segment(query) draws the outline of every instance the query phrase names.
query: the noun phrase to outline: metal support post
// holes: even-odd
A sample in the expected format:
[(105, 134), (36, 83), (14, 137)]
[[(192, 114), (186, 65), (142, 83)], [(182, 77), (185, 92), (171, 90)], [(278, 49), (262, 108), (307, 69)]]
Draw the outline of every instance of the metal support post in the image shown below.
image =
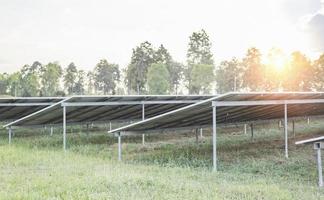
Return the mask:
[(288, 158), (288, 127), (287, 123), (288, 125), (287, 109), (287, 105), (285, 102), (284, 107), (284, 126), (285, 142), (285, 157)]
[(87, 122), (86, 127), (86, 135), (89, 136), (89, 124)]
[[(142, 104), (142, 120), (145, 120), (145, 104)], [(142, 145), (145, 145), (145, 134), (142, 134)]]
[(203, 138), (203, 130), (204, 129), (200, 128), (200, 138)]
[(198, 128), (196, 128), (195, 131), (196, 144), (198, 144)]
[(12, 130), (11, 125), (8, 130), (8, 136), (9, 144), (11, 144), (12, 134)]
[(216, 121), (217, 123), (216, 118), (216, 106), (214, 106), (212, 107), (213, 111), (213, 141), (212, 139), (213, 143), (213, 171), (217, 171), (217, 153), (216, 149), (217, 141), (216, 135), (217, 137), (217, 132), (216, 127), (217, 129)]
[(247, 132), (247, 124), (244, 124), (244, 133), (246, 136)]
[(122, 153), (121, 138), (121, 133), (118, 133), (118, 161), (121, 161), (122, 159)]
[(53, 126), (51, 126), (50, 131), (50, 136), (53, 136)]
[(254, 127), (252, 123), (250, 124), (251, 134), (251, 139), (253, 142), (254, 138)]
[(292, 124), (292, 128), (293, 136), (295, 139), (295, 121), (293, 119)]
[(318, 173), (319, 183), (318, 181), (319, 187), (323, 187), (323, 181), (322, 172), (322, 168), (321, 153), (321, 149), (319, 148), (315, 151), (317, 151), (317, 163)]
[(307, 117), (307, 122), (308, 126), (310, 123), (310, 119), (311, 118)]
[(65, 152), (66, 150), (66, 108), (67, 107), (63, 106), (63, 148)]
[(112, 129), (112, 125), (110, 121), (109, 123), (109, 129), (111, 132)]

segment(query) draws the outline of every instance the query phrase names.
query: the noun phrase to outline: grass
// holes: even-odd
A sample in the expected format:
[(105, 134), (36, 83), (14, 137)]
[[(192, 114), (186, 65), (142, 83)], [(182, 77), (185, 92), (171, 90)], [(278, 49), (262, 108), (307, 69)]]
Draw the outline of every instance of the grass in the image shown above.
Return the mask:
[(324, 199), (324, 192), (318, 189), (316, 167), (312, 146), (304, 146), (296, 147), (292, 142), (305, 138), (320, 135), (324, 130), (320, 119), (312, 121), (310, 126), (301, 121), (296, 123), (296, 137), (290, 136), (289, 152), (290, 158), (284, 159), (283, 130), (274, 125), (259, 125), (255, 127), (255, 137), (252, 142), (249, 135), (242, 134), (242, 127), (224, 127), (219, 129), (218, 142), (218, 172), (211, 172), (211, 141), (210, 130), (206, 130), (202, 139), (196, 145), (194, 133), (150, 135), (146, 137), (147, 143), (143, 147), (141, 143), (141, 137), (128, 136), (123, 138), (123, 162), (117, 162), (117, 149), (116, 138), (110, 137), (99, 131), (89, 136), (75, 131), (67, 136), (68, 150), (65, 154), (62, 149), (62, 138), (59, 132), (50, 137), (48, 131), (42, 133), (38, 130), (22, 130), (16, 132), (11, 145), (7, 145), (7, 138), (3, 129), (0, 139), (0, 199), (137, 199), (303, 199)]

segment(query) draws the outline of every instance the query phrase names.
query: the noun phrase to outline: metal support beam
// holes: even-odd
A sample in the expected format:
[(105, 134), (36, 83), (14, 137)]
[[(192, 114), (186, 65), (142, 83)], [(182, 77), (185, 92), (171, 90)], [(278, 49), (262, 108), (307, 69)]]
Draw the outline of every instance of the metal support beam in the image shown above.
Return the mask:
[(215, 105), (219, 107), (228, 106), (246, 106), (269, 105), (273, 105), (292, 104), (309, 104), (320, 103), (324, 103), (324, 99), (304, 99), (300, 100), (263, 100), (245, 101), (213, 101), (213, 105)]
[(122, 159), (122, 153), (121, 138), (121, 133), (118, 133), (118, 161), (121, 161)]
[(292, 128), (293, 136), (295, 139), (295, 120), (292, 120)]
[[(145, 120), (145, 104), (142, 104), (142, 120)], [(145, 145), (145, 134), (142, 134), (142, 145)]]
[(112, 129), (112, 125), (110, 120), (109, 125), (109, 131), (113, 130)]
[(66, 150), (66, 108), (67, 107), (63, 106), (63, 148), (65, 152)]
[(198, 142), (198, 128), (196, 128), (195, 131), (196, 144), (198, 144), (199, 140)]
[(317, 151), (317, 162), (318, 174), (319, 182), (318, 180), (319, 187), (323, 187), (323, 181), (322, 170), (322, 166), (321, 153), (321, 149), (319, 148), (315, 151)]
[(287, 104), (284, 104), (284, 126), (285, 142), (285, 157), (288, 158), (288, 121), (287, 117), (288, 119), (287, 112)]
[(200, 138), (203, 138), (203, 130), (204, 129), (200, 128)]
[(50, 131), (50, 136), (54, 136), (53, 135), (54, 130), (52, 129), (54, 129), (53, 126), (51, 126)]
[(250, 124), (251, 134), (251, 141), (255, 140), (254, 139), (254, 127), (252, 123)]
[(247, 132), (247, 124), (244, 124), (244, 133), (246, 136)]
[(109, 101), (101, 102), (64, 102), (60, 105), (70, 107), (75, 106), (79, 107), (84, 106), (107, 106), (126, 105), (139, 105), (148, 104), (152, 105), (165, 104), (192, 104), (200, 102), (202, 100), (167, 100), (163, 101), (131, 101), (113, 102)]
[(217, 153), (216, 149), (217, 141), (216, 135), (217, 137), (217, 129), (216, 131), (217, 126), (216, 123), (217, 125), (216, 116), (216, 106), (214, 106), (212, 107), (213, 111), (213, 141), (212, 139), (213, 145), (213, 171), (217, 171)]
[(8, 140), (9, 144), (11, 144), (12, 134), (12, 129), (13, 128), (9, 127), (8, 132), (8, 138), (9, 142)]

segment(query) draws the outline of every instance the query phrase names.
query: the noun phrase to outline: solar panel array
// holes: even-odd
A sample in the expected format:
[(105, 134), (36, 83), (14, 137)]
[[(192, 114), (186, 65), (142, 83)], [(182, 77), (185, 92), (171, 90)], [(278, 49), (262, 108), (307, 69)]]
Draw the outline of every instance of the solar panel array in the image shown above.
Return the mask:
[(51, 105), (64, 99), (64, 97), (11, 97), (5, 98), (7, 97), (4, 97), (0, 98), (0, 121), (9, 121), (18, 119), (28, 115)]
[[(197, 127), (212, 126), (212, 102), (233, 103), (245, 102), (272, 101), (307, 100), (324, 100), (324, 94), (324, 93), (314, 92), (293, 92), (287, 93), (230, 93), (216, 97), (191, 105), (148, 119), (125, 126), (111, 131), (112, 132), (129, 131), (142, 133), (148, 131), (166, 129), (193, 127)], [(262, 120), (266, 120), (282, 118), (284, 117), (284, 105), (279, 103), (280, 104), (264, 105), (244, 105), (236, 106), (218, 106), (216, 111), (217, 115), (217, 123), (219, 124), (248, 122)], [(312, 116), (324, 114), (324, 101), (323, 103), (291, 104), (288, 105), (288, 117)]]
[(144, 104), (145, 114), (145, 118), (149, 118), (155, 116), (187, 106), (189, 104), (191, 104), (214, 97), (209, 95), (135, 95), (131, 96), (75, 96), (67, 98), (53, 105), (31, 114), (6, 125), (7, 126), (30, 126), (49, 125), (62, 124), (63, 120), (62, 115), (63, 112), (62, 105), (66, 105), (66, 115), (67, 123), (99, 122), (118, 121), (133, 121), (142, 119), (143, 104)]

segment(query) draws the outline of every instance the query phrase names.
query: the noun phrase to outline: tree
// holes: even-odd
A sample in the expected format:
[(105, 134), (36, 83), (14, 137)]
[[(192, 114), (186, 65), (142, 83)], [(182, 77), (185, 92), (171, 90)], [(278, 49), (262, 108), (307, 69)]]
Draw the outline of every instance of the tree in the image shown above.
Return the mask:
[(273, 48), (269, 50), (269, 51), (266, 58), (267, 60), (266, 64), (264, 65), (262, 75), (263, 73), (263, 89), (267, 91), (279, 91), (282, 89), (283, 79), (285, 75), (285, 73), (284, 73), (287, 68), (288, 63), (287, 62), (287, 58), (283, 51), (281, 49), (277, 48)]
[(227, 60), (221, 62), (216, 71), (216, 75), (217, 89), (218, 93), (224, 93), (239, 90), (242, 86), (242, 67), (239, 61), (238, 61), (235, 57), (228, 61), (225, 61)]
[(77, 79), (75, 84), (74, 89), (75, 94), (80, 95), (84, 95), (85, 93), (85, 88), (84, 90), (85, 82), (85, 72), (82, 70), (78, 70), (77, 75)]
[(148, 70), (147, 79), (148, 77), (148, 85), (149, 93), (152, 94), (167, 94), (167, 92), (170, 87), (169, 83), (170, 75), (167, 68), (165, 64), (161, 63), (155, 64), (156, 63), (152, 64)]
[(170, 88), (168, 88), (169, 92), (176, 94), (178, 93), (178, 88), (180, 84), (181, 78), (182, 80), (183, 68), (184, 68), (182, 64), (174, 61), (172, 57), (166, 48), (161, 44), (160, 46), (154, 55), (154, 62), (157, 63), (161, 63), (165, 65), (166, 66), (170, 76), (169, 77), (169, 84)]
[(61, 66), (56, 62), (52, 62), (54, 63), (49, 63), (42, 68), (41, 73), (42, 94), (44, 96), (52, 96), (56, 95), (59, 90), (59, 83), (63, 72)]
[(318, 91), (324, 91), (324, 53), (322, 54), (321, 54), (319, 58), (315, 60), (313, 65), (314, 71), (314, 88)]
[(39, 96), (40, 94), (40, 77), (39, 79), (41, 69), (42, 67), (41, 63), (37, 61), (35, 61), (31, 66), (27, 65), (24, 65), (21, 70), (20, 73), (21, 91), (21, 95), (24, 96)]
[(145, 92), (145, 85), (147, 81), (147, 72), (149, 67), (153, 62), (154, 64), (154, 51), (150, 42), (145, 41), (138, 46), (134, 49), (132, 54), (131, 61), (126, 70), (126, 75), (125, 82), (128, 88), (129, 93), (132, 90), (136, 91), (138, 95), (144, 92)]
[(9, 75), (8, 80), (8, 89), (9, 95), (17, 97), (17, 96), (21, 96), (22, 87), (21, 84), (22, 86), (21, 79), (21, 74), (19, 71)]
[(261, 89), (262, 89), (263, 83), (263, 67), (261, 61), (261, 54), (259, 50), (253, 47), (253, 48), (248, 49), (247, 53), (245, 57), (242, 62), (244, 70), (243, 79), (243, 86), (246, 87), (252, 91), (257, 91)]
[[(87, 76), (87, 94), (92, 94), (94, 93), (95, 85), (94, 80), (94, 76), (93, 72), (89, 71), (86, 76)], [(96, 94), (96, 91), (95, 92)]]
[(103, 59), (97, 64), (94, 71), (94, 75), (95, 85), (97, 89), (102, 91), (104, 95), (105, 94), (114, 94), (116, 93), (116, 89), (117, 83), (120, 79), (120, 75), (119, 66), (116, 64), (111, 64), (106, 61), (108, 60)]
[(7, 94), (8, 84), (8, 74), (6, 73), (1, 73), (0, 76), (0, 95), (4, 95)]
[(284, 71), (285, 77), (283, 82), (283, 86), (285, 90), (290, 91), (310, 91), (312, 87), (312, 81), (314, 77), (314, 69), (313, 69), (310, 61), (305, 55), (300, 52), (296, 51), (291, 54), (291, 60), (285, 72)]
[(64, 86), (67, 91), (67, 92), (69, 95), (74, 94), (74, 92), (77, 76), (78, 71), (77, 68), (73, 62), (68, 65), (68, 66), (65, 70), (63, 78)]
[(187, 65), (184, 72), (185, 78), (187, 82), (187, 87), (189, 91), (189, 93), (193, 93), (195, 89), (192, 85), (192, 80), (194, 79), (192, 72), (194, 66), (200, 65), (202, 65), (200, 64), (213, 66), (214, 62), (213, 60), (213, 56), (211, 52), (211, 43), (209, 39), (209, 37), (203, 28), (202, 30), (201, 30), (197, 32), (193, 32), (191, 36), (189, 37), (189, 41), (187, 55)]
[(183, 76), (184, 66), (180, 63), (173, 61), (167, 66), (170, 76), (169, 80), (170, 84), (170, 89), (168, 90), (174, 94), (178, 94), (178, 89), (179, 87)]
[(192, 77), (191, 90), (192, 94), (209, 94), (210, 92), (210, 88), (214, 79), (215, 79), (214, 71), (214, 67), (213, 65), (203, 64), (195, 64), (197, 65), (193, 65), (190, 76)]

